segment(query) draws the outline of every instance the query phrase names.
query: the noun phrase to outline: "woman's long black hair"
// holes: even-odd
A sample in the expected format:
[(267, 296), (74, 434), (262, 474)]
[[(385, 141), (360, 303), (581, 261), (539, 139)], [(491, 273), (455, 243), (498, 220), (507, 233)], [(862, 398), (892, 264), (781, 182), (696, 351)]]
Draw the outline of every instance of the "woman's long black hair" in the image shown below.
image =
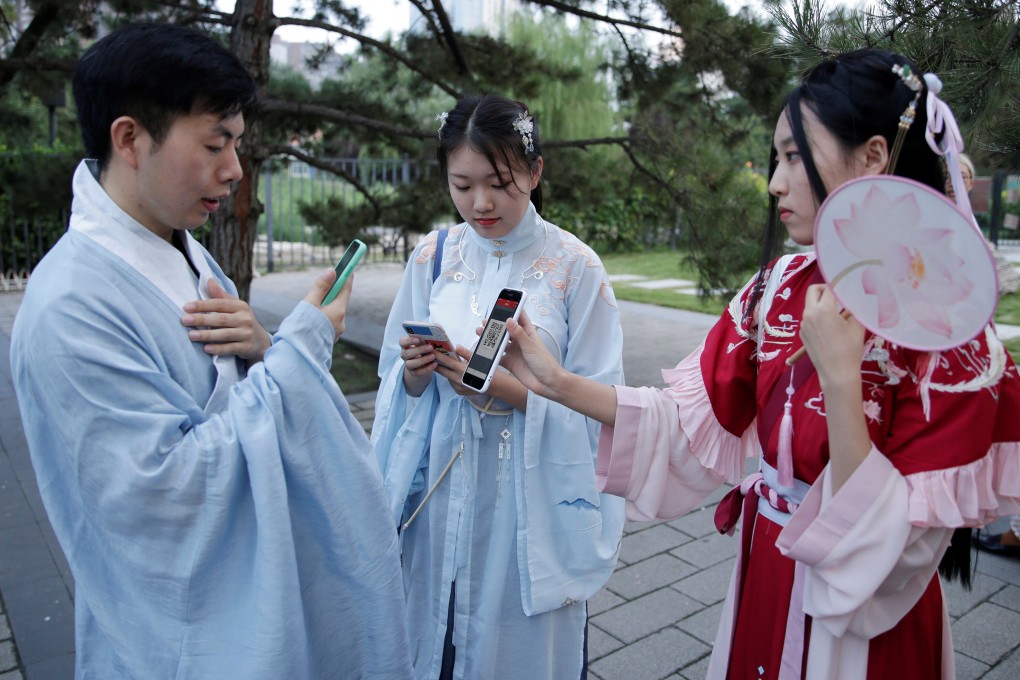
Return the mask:
[[(891, 150), (896, 138), (900, 117), (916, 94), (893, 70), (894, 66), (907, 65), (914, 74), (922, 74), (917, 66), (902, 56), (878, 49), (860, 49), (825, 61), (812, 68), (785, 100), (780, 114), (787, 117), (817, 205), (821, 205), (828, 194), (813, 158), (803, 115), (804, 108), (810, 109), (826, 129), (835, 137), (847, 153), (876, 135), (883, 136)], [(916, 118), (905, 136), (894, 174), (912, 179), (944, 193), (945, 183), (941, 160), (929, 146), (925, 137), (927, 118), (926, 102), (927, 88), (924, 84), (917, 106)], [(744, 319), (749, 327), (753, 322), (754, 310), (762, 295), (766, 272), (785, 239), (785, 229), (778, 220), (777, 197), (770, 195), (769, 212), (760, 267)], [(968, 527), (954, 530), (951, 543), (939, 566), (940, 573), (948, 580), (959, 578), (963, 587), (970, 588), (971, 531)], [(777, 150), (773, 148), (770, 155), (769, 178), (770, 183), (777, 164)]]

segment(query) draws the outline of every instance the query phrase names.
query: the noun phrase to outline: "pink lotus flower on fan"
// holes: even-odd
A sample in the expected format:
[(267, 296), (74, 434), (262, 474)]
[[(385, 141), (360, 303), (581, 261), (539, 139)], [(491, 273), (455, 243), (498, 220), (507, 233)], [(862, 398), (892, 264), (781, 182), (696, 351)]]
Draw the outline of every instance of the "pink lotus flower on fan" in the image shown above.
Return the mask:
[(862, 282), (865, 293), (876, 296), (878, 309), (878, 324), (880, 328), (891, 328), (900, 323), (900, 309), (924, 328), (947, 338), (952, 337), (952, 320), (948, 312), (950, 306), (968, 298), (975, 285), (963, 275), (965, 261), (955, 254), (952, 247), (952, 229), (938, 226), (919, 226), (920, 210), (914, 195), (908, 194), (892, 199), (876, 186), (869, 189), (861, 204), (851, 205), (849, 218), (834, 220), (835, 230), (846, 249), (863, 260), (851, 267), (865, 266)]

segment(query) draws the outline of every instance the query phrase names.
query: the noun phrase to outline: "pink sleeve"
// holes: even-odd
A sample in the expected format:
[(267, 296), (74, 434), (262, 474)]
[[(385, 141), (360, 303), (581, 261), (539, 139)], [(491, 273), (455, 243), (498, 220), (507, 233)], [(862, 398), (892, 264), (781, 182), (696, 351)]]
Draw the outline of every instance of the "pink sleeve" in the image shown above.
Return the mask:
[(928, 527), (949, 527), (982, 526), (1001, 516), (1020, 513), (1020, 442), (994, 443), (985, 456), (968, 464), (956, 467), (910, 474), (906, 476), (909, 495), (909, 521), (914, 525)]
[(866, 459), (835, 495), (831, 494), (831, 475), (828, 467), (814, 485), (777, 540), (777, 546), (783, 554), (807, 566), (803, 610), (815, 618), (816, 625), (824, 626), (828, 634), (838, 637), (848, 632), (867, 640), (889, 630), (913, 607), (929, 584), (952, 534), (951, 528), (925, 528), (912, 525), (908, 517), (908, 486), (905, 479), (882, 453), (873, 448)]
[(662, 372), (668, 384), (666, 390), (616, 386), (618, 402), (615, 427), (602, 427), (596, 472), (599, 490), (626, 498), (628, 518), (639, 521), (675, 518), (690, 510), (724, 482), (737, 483), (743, 476), (745, 458), (758, 455), (757, 433), (752, 425), (739, 439), (726, 431), (715, 417), (700, 373), (700, 347), (673, 370)]

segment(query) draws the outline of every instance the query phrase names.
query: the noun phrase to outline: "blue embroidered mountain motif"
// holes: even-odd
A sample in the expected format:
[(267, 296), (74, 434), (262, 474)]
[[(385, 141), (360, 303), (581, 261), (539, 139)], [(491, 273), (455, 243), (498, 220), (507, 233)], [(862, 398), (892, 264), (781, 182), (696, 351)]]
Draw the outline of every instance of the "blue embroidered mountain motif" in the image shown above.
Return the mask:
[(598, 506), (594, 505), (588, 501), (582, 498), (578, 498), (573, 501), (562, 501), (557, 505), (578, 508), (598, 509)]

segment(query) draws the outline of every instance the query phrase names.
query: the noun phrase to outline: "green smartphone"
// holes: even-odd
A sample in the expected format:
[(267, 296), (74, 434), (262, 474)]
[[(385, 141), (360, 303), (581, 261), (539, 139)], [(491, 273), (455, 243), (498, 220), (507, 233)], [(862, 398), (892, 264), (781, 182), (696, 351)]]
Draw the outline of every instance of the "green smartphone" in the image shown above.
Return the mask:
[(336, 265), (335, 270), (337, 277), (331, 289), (323, 299), (321, 304), (324, 305), (333, 301), (339, 293), (351, 273), (360, 261), (367, 250), (367, 246), (360, 240), (354, 239), (349, 245), (344, 254)]

